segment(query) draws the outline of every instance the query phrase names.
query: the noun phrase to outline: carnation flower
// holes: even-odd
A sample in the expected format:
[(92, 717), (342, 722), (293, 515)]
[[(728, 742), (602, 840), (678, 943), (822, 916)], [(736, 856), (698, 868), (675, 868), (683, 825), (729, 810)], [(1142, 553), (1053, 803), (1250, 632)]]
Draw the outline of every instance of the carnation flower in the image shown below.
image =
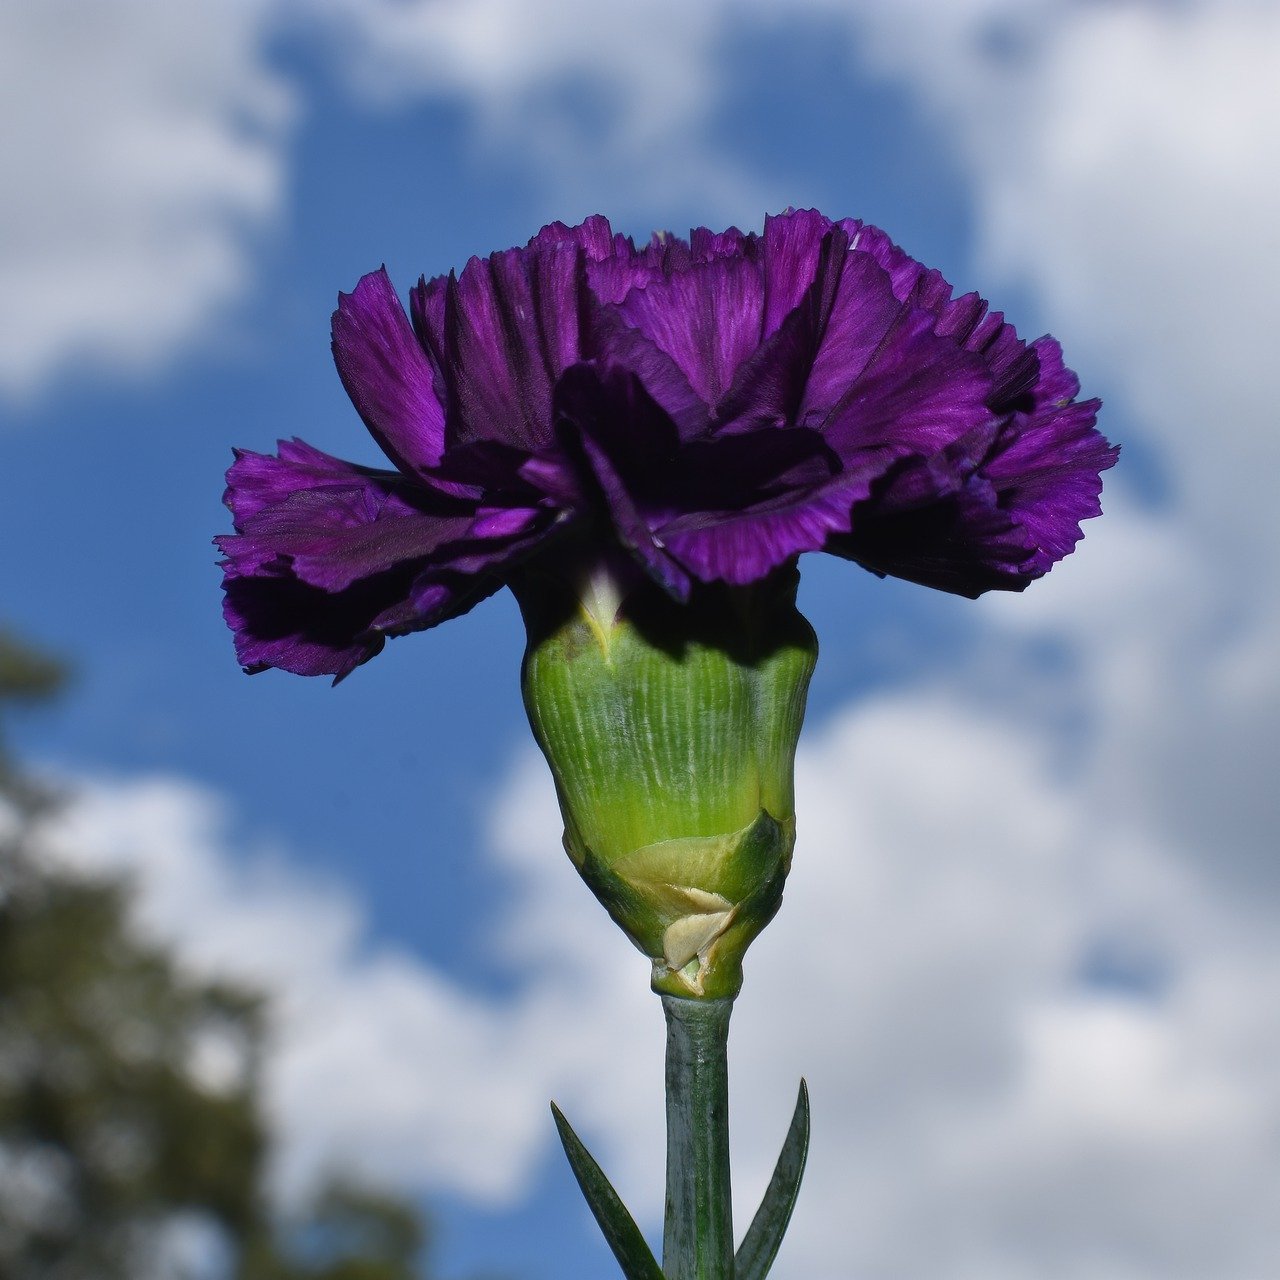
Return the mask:
[(418, 282), (407, 315), (384, 269), (364, 277), (333, 314), (333, 352), (345, 389), (391, 466), (380, 470), (343, 461), (293, 439), (271, 455), (238, 450), (225, 493), (237, 532), (222, 538), (226, 614), (244, 667), (343, 677), (381, 649), (386, 637), (430, 627), (556, 563), (631, 563), (676, 602), (707, 584), (747, 585), (775, 575), (808, 551), (829, 551), (872, 570), (974, 598), (989, 589), (1021, 590), (1074, 548), (1083, 519), (1099, 514), (1100, 475), (1117, 453), (1094, 428), (1097, 400), (1077, 401), (1079, 386), (1052, 337), (1027, 343), (975, 293), (953, 298), (951, 287), (868, 225), (800, 210), (767, 219), (762, 233), (693, 231), (688, 241), (659, 235), (639, 249), (601, 217), (543, 228), (525, 247), (470, 261), (460, 274)]
[(222, 538), (227, 614), (244, 667), (344, 677), (395, 635), (436, 625), (510, 584), (527, 625), (520, 684), (531, 728), (551, 770), (564, 823), (564, 847), (584, 881), (649, 962), (667, 1016), (667, 1184), (662, 1268), (612, 1187), (559, 1111), (555, 1119), (574, 1171), (628, 1280), (704, 1276), (765, 1280), (792, 1211), (809, 1140), (805, 1086), (761, 1206), (735, 1254), (728, 1158), (726, 1036), (747, 948), (779, 908), (796, 840), (794, 762), (818, 640), (796, 608), (797, 557), (826, 550), (870, 569), (966, 596), (1024, 587), (1074, 548), (1082, 519), (1099, 514), (1100, 473), (1116, 461), (1053, 338), (1027, 343), (975, 294), (961, 296), (872, 227), (799, 211), (767, 219), (762, 234), (693, 230), (688, 241), (658, 235), (640, 249), (601, 218), (546, 227), (525, 247), (470, 261), (460, 275), (418, 282), (406, 313), (384, 269), (364, 277), (333, 314), (333, 354), (348, 394), (391, 466), (380, 470), (339, 460), (294, 439), (270, 455), (238, 451), (225, 493), (237, 532)]

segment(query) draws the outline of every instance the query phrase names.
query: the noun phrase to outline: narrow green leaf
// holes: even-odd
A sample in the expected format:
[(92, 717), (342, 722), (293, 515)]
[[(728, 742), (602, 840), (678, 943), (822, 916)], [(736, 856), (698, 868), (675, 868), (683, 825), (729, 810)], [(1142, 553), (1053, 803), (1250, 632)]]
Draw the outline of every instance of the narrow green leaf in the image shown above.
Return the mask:
[(735, 1280), (765, 1280), (779, 1249), (797, 1198), (808, 1152), (810, 1125), (809, 1097), (806, 1083), (802, 1079), (795, 1109), (787, 1136), (762, 1202), (735, 1256)]
[(564, 1150), (580, 1187), (605, 1237), (627, 1280), (663, 1280), (663, 1274), (653, 1254), (631, 1215), (596, 1162), (579, 1139), (558, 1107), (552, 1102), (551, 1107)]

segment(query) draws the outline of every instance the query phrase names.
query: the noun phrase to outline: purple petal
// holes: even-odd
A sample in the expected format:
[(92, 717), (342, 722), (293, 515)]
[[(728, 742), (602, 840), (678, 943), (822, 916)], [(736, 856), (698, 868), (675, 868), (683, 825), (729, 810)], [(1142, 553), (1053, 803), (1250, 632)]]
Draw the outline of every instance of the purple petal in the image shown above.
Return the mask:
[(246, 450), (234, 450), (235, 461), (228, 471), (223, 500), (234, 515), (237, 527), (266, 507), (277, 504), (298, 491), (329, 484), (345, 485), (370, 481), (381, 483), (388, 488), (396, 487), (401, 478), (399, 473), (373, 470), (337, 459), (295, 438), (278, 441), (278, 455), (260, 454)]
[(507, 531), (500, 536), (491, 532), (482, 536), (475, 530), (473, 535), (447, 545), (431, 560), (423, 571), (423, 578), (458, 583), (474, 578), (487, 578), (507, 571), (534, 551), (538, 550), (571, 525), (571, 517), (565, 513), (555, 513), (543, 509), (527, 513), (526, 518), (518, 522), (512, 521)]
[(521, 465), (520, 474), (522, 479), (552, 505), (561, 509), (577, 507), (582, 501), (582, 489), (579, 476), (572, 460), (566, 456), (563, 449), (558, 446), (546, 453), (529, 457)]
[[(758, 255), (758, 237), (753, 234), (742, 233), (737, 227), (731, 227), (722, 232), (713, 232), (706, 228), (701, 227), (691, 230), (688, 244), (690, 260), (694, 263), (704, 263), (726, 258), (756, 260)], [(670, 236), (657, 238), (666, 248), (668, 253), (672, 252), (672, 243), (682, 243)]]
[(889, 275), (895, 297), (936, 313), (944, 307), (951, 295), (951, 287), (938, 271), (925, 267), (892, 242), (882, 230), (858, 220), (845, 219), (838, 224), (849, 237), (851, 250), (869, 257)]
[(678, 599), (688, 598), (689, 578), (653, 537), (646, 509), (678, 465), (680, 439), (674, 425), (635, 375), (622, 369), (578, 365), (564, 376), (557, 392), (557, 410), (567, 445), (580, 453), (598, 495), (599, 504), (609, 520), (619, 541), (663, 588)]
[(234, 514), (237, 533), (215, 540), (240, 575), (257, 575), (283, 558), (302, 582), (331, 591), (341, 591), (355, 582), (432, 553), (443, 543), (462, 537), (474, 522), (474, 512), (461, 504), (409, 485), (399, 473), (381, 473), (355, 467), (299, 444), (284, 447), (278, 460), (247, 453), (240, 454), (229, 471), (226, 499)]
[(696, 576), (705, 581), (722, 581), (740, 585), (754, 581), (805, 552), (823, 549), (833, 533), (848, 531), (852, 506), (867, 494), (874, 478), (889, 460), (882, 459), (872, 466), (870, 455), (864, 472), (851, 470), (821, 484), (785, 493), (736, 511), (700, 512), (679, 517), (659, 527), (658, 537), (663, 545)]
[(562, 371), (580, 358), (581, 307), (584, 291), (580, 248), (571, 244), (557, 244), (533, 250), (512, 250), (484, 259), (472, 259), (458, 279), (447, 285), (443, 326), (443, 349), (437, 356), (446, 371), (449, 446), (480, 440), (494, 441), (535, 453), (552, 441), (552, 391)]
[[(410, 485), (402, 475), (355, 467), (297, 442), (282, 445), (279, 458), (241, 452), (228, 474), (227, 498), (238, 533), (215, 539), (224, 554), (225, 613), (235, 633), (242, 665), (255, 671), (272, 665), (298, 673), (343, 675), (380, 649), (382, 631), (421, 629), (462, 611), (492, 588), (486, 578), (543, 538), (555, 514), (542, 508), (476, 507), (453, 501), (423, 486)], [(453, 583), (426, 588), (421, 579), (430, 569)]]
[(744, 234), (733, 227), (718, 234), (699, 227), (693, 231), (689, 242), (667, 233), (657, 234), (641, 249), (636, 249), (631, 239), (615, 236), (610, 254), (593, 259), (587, 263), (587, 282), (594, 296), (603, 304), (619, 303), (634, 289), (688, 270), (695, 265), (723, 258), (746, 258), (754, 260), (756, 255), (756, 237)]
[(364, 578), (370, 577), (404, 563), (424, 560), (448, 545), (471, 536), (476, 521), (470, 513), (446, 516), (423, 513), (389, 514), (386, 506), (373, 515), (369, 510), (366, 492), (356, 490), (329, 490), (298, 494), (256, 518), (234, 548), (224, 539), (223, 550), (248, 572), (285, 556), (299, 580), (329, 591), (339, 591)]
[(455, 575), (447, 579), (424, 572), (413, 580), (400, 599), (378, 613), (369, 626), (370, 635), (377, 638), (380, 648), (386, 637), (402, 636), (430, 628), (464, 614), (505, 585), (501, 576), (475, 576)]
[(1034, 418), (983, 466), (983, 475), (996, 487), (1002, 507), (1027, 531), (1036, 549), (1027, 570), (1037, 577), (1070, 552), (1082, 536), (1081, 521), (1100, 514), (1101, 473), (1115, 464), (1119, 452), (1093, 427), (1100, 401), (1090, 400), (1047, 411)]
[(539, 495), (524, 477), (524, 469), (529, 459), (526, 451), (498, 441), (476, 440), (450, 448), (439, 468), (424, 477), (424, 483), (439, 493), (474, 503), (484, 500), (500, 501), (502, 505), (521, 505), (537, 500)]
[(383, 649), (386, 638), (428, 628), (464, 613), (503, 585), (503, 578), (458, 578), (452, 581), (430, 580), (406, 567), (360, 582), (341, 592), (330, 593), (287, 577), (240, 577), (230, 572), (224, 582), (224, 615), (233, 632), (238, 660), (251, 675), (273, 667), (299, 675), (333, 675), (335, 684)]
[[(802, 293), (778, 326), (739, 368), (734, 383), (717, 408), (717, 432), (732, 433), (764, 427), (783, 427), (801, 420), (806, 389), (813, 376), (815, 362), (827, 338), (847, 258), (843, 233), (837, 230), (827, 232), (814, 244), (805, 241), (804, 269), (809, 273)], [(801, 278), (786, 276), (783, 250), (778, 250), (772, 266), (766, 260), (766, 284), (773, 273), (775, 298), (790, 304)], [(818, 231), (811, 222), (779, 222), (783, 228), (773, 234), (791, 248), (797, 236), (784, 237), (783, 232)], [(840, 393), (847, 387), (857, 368), (840, 366)], [(806, 416), (818, 417), (816, 409)]]
[(710, 420), (710, 407), (691, 386), (687, 376), (671, 357), (637, 329), (630, 327), (616, 309), (601, 308), (592, 318), (590, 337), (593, 354), (600, 363), (618, 365), (629, 369), (637, 375), (649, 393), (676, 425), (682, 438), (693, 438), (706, 433)]
[(748, 583), (805, 550), (820, 549), (832, 529), (848, 530), (850, 505), (867, 491), (873, 475), (892, 460), (886, 456), (863, 476), (832, 474), (839, 465), (814, 431), (770, 429), (685, 442), (635, 376), (624, 369), (579, 366), (564, 376), (558, 401), (565, 426), (571, 428), (619, 539), (670, 594), (682, 599), (688, 594), (690, 572), (703, 579)]
[(535, 250), (568, 246), (582, 249), (589, 263), (598, 263), (617, 257), (629, 257), (635, 253), (629, 239), (619, 234), (615, 235), (607, 218), (602, 215), (591, 215), (580, 224), (571, 227), (558, 221), (545, 225), (528, 243), (528, 248)]
[(913, 311), (895, 296), (889, 275), (866, 254), (844, 253), (842, 270), (805, 386), (800, 418), (807, 423), (828, 418), (838, 407), (851, 401), (851, 392), (863, 375), (915, 358), (924, 349), (935, 355), (956, 350), (955, 341), (941, 342), (931, 339), (932, 317)]
[(984, 402), (990, 397), (991, 377), (980, 357), (964, 351), (955, 338), (936, 336), (934, 315), (896, 298), (889, 275), (870, 255), (846, 252), (844, 232), (835, 228), (815, 240), (821, 224), (785, 225), (793, 240), (807, 225), (806, 262), (813, 261), (813, 277), (801, 301), (743, 368), (721, 408), (722, 430), (794, 422), (819, 427), (837, 452), (845, 457), (869, 446), (890, 445), (899, 451), (933, 452), (990, 416)]
[(607, 258), (588, 262), (586, 266), (586, 280), (592, 295), (602, 306), (619, 303), (635, 288), (643, 287), (655, 279), (661, 278), (662, 272), (651, 254), (636, 250), (630, 241), (625, 241), (626, 248)]
[(740, 508), (767, 497), (824, 483), (841, 470), (841, 464), (818, 432), (802, 428), (767, 428), (754, 431), (717, 435), (687, 444), (682, 450), (679, 471), (663, 478), (664, 490), (674, 496), (673, 505), (685, 511), (701, 509)]
[(932, 458), (912, 457), (893, 467), (853, 511), (851, 532), (833, 537), (825, 549), (861, 564), (881, 576), (895, 576), (974, 599), (989, 589), (1022, 590), (1035, 575), (1024, 570), (1035, 550), (1029, 533), (1000, 507), (994, 485), (977, 473), (978, 459), (989, 445), (991, 429), (981, 429)]
[(523, 520), (497, 512), (482, 513), (473, 537), (450, 544), (419, 569), (401, 597), (380, 611), (371, 622), (370, 630), (380, 635), (398, 636), (432, 627), (465, 613), (508, 583), (508, 578), (534, 552), (555, 536), (557, 525), (565, 528), (569, 525), (544, 509)]
[(704, 404), (714, 406), (731, 384), (740, 365), (752, 354), (760, 340), (763, 306), (763, 281), (759, 265), (744, 258), (721, 257), (696, 265), (683, 272), (632, 290), (615, 309), (618, 315), (674, 361)]
[(1101, 472), (1116, 464), (1119, 452), (1095, 428), (1100, 400), (1073, 401), (1079, 390), (1078, 377), (1064, 364), (1059, 343), (1046, 335), (1030, 345), (1026, 353), (1034, 358), (1038, 378), (1027, 395), (1028, 407), (1016, 413), (981, 470), (997, 489), (1001, 506), (1027, 531), (1037, 549), (1027, 571), (1037, 577), (1068, 554), (1082, 537), (1081, 521), (1100, 515)]
[[(932, 455), (993, 417), (986, 404), (992, 379), (983, 361), (951, 340), (934, 335), (931, 315), (903, 306), (883, 334), (870, 356), (818, 428), (836, 453), (846, 458), (865, 448), (884, 446)], [(874, 333), (873, 327), (851, 340), (855, 367)], [(833, 377), (818, 388), (818, 398), (823, 401), (838, 389)], [(810, 387), (820, 378), (817, 368)]]
[(332, 322), (332, 342), (334, 358), (344, 386), (365, 423), (388, 457), (407, 474), (438, 464), (444, 447), (444, 412), (435, 391), (433, 371), (384, 269), (364, 276), (350, 294), (341, 294)]
[(1080, 393), (1079, 379), (1064, 363), (1061, 348), (1056, 340), (1046, 334), (1030, 345), (1037, 359), (1039, 375), (1034, 391), (1035, 411), (1064, 407)]
[(792, 211), (766, 218), (762, 246), (762, 259), (765, 297), (763, 335), (767, 337), (778, 329), (786, 318), (806, 297), (819, 271), (819, 261), (825, 241), (832, 229), (831, 221), (814, 210)]
[(415, 334), (431, 362), (436, 376), (436, 385), (443, 389), (446, 384), (443, 367), (446, 352), (445, 333), (445, 318), (450, 281), (449, 275), (428, 280), (420, 276), (418, 283), (410, 292), (410, 314)]
[(997, 412), (1008, 412), (1024, 397), (1033, 392), (1041, 376), (1038, 352), (1019, 339), (1013, 326), (1005, 322), (1002, 313), (989, 311), (987, 303), (974, 292), (949, 301), (939, 310), (935, 330), (938, 334), (953, 337), (962, 343), (965, 349), (982, 355), (994, 376), (988, 404)]
[(341, 593), (330, 593), (304, 584), (291, 577), (242, 577), (229, 570), (224, 580), (224, 616), (233, 633), (237, 656), (243, 668), (254, 673), (273, 667), (301, 675), (332, 675), (340, 678), (381, 650), (384, 642), (382, 635), (369, 631), (373, 620), (382, 610), (403, 597), (411, 576), (402, 569), (361, 583)]

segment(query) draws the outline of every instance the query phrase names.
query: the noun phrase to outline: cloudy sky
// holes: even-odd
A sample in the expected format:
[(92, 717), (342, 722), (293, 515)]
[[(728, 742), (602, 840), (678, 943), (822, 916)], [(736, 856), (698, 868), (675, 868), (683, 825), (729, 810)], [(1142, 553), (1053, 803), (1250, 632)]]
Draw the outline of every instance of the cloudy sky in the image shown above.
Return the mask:
[(269, 1097), (281, 1144), (275, 1185), (286, 1200), (339, 1161), (440, 1206), (442, 1260), (452, 1274), (487, 1267), (534, 1280), (608, 1274), (611, 1265), (555, 1147), (546, 1101), (557, 1097), (652, 1233), (661, 1204), (661, 1017), (642, 960), (610, 926), (560, 855), (554, 799), (518, 707), (519, 617), (505, 595), (437, 631), (399, 641), (339, 688), (284, 675), (241, 676), (220, 621), (211, 536), (229, 527), (219, 497), (232, 443), (264, 450), (283, 434), (371, 463), (375, 455), (330, 366), (327, 329), (335, 294), (384, 261), (401, 286), (524, 239), (544, 221), (604, 211), (626, 231), (758, 223), (787, 204), (872, 220), (963, 289), (978, 288), (1030, 335), (1053, 331), (1126, 452), (1079, 552), (1022, 596), (966, 602), (809, 557), (800, 598), (824, 646), (798, 767), (800, 838), (784, 911), (752, 951), (733, 1036), (733, 1103), (739, 1222), (750, 1220), (803, 1072), (812, 1088), (816, 1132), (805, 1190), (775, 1275), (821, 1280), (1273, 1280), (1280, 1263), (1280, 825), (1274, 777), (1280, 761), (1280, 439), (1273, 399), (1275, 302), (1280, 286), (1280, 7), (1267, 0), (617, 0), (153, 0), (0, 0), (0, 433), (3, 620), (75, 659), (78, 684), (62, 709), (20, 727), (24, 751), (82, 788), (56, 839), (66, 856), (137, 876), (140, 921), (200, 970), (248, 976), (273, 991), (278, 1018)]

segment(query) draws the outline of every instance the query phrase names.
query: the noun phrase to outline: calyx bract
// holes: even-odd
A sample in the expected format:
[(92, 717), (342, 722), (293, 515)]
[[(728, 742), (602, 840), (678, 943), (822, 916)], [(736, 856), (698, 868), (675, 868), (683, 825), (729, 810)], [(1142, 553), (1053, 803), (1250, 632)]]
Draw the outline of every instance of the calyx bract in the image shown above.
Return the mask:
[(812, 629), (794, 605), (798, 574), (790, 567), (749, 586), (708, 585), (695, 588), (688, 604), (679, 604), (645, 581), (598, 564), (587, 570), (567, 566), (529, 571), (518, 591), (529, 638), (521, 677), (529, 722), (553, 772), (565, 825), (564, 846), (584, 880), (636, 945), (652, 960), (654, 988), (671, 994), (708, 998), (735, 996), (742, 982), (741, 955), (778, 908), (795, 840), (793, 761), (818, 645)]

